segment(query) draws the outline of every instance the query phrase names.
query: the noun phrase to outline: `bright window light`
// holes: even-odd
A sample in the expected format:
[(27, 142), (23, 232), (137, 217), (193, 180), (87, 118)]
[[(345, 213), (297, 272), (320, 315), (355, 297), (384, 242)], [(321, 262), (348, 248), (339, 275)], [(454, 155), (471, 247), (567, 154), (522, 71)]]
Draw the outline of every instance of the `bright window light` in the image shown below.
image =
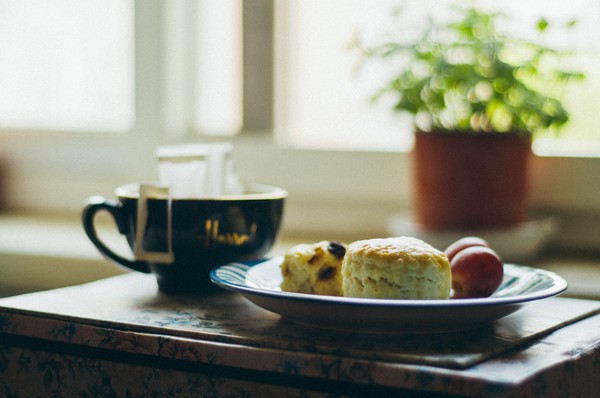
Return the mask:
[(200, 0), (197, 15), (197, 53), (195, 59), (196, 82), (195, 89), (194, 123), (197, 130), (205, 135), (232, 135), (238, 133), (242, 126), (242, 0)]
[(120, 0), (95, 1), (91, 0), (0, 0), (0, 128), (4, 130), (16, 129), (119, 132), (130, 130), (135, 120), (134, 107), (134, 31), (133, 2)]
[(276, 71), (278, 78), (276, 86), (276, 129), (286, 143), (296, 146), (313, 148), (352, 149), (406, 150), (410, 147), (412, 138), (410, 121), (389, 111), (391, 105), (383, 103), (370, 104), (369, 99), (375, 88), (382, 84), (386, 76), (376, 71), (365, 68), (358, 70), (356, 54), (348, 48), (355, 32), (381, 32), (383, 21), (389, 21), (390, 10), (398, 3), (393, 1), (336, 0), (322, 1), (316, 0), (286, 1), (284, 13), (279, 13), (276, 22), (276, 49), (279, 53), (276, 59)]

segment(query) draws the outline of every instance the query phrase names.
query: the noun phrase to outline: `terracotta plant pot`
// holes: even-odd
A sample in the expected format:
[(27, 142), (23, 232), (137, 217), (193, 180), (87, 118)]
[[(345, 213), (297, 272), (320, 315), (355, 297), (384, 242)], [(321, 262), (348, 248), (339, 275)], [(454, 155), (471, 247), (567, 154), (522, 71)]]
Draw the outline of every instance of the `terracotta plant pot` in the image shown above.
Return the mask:
[(531, 137), (514, 134), (487, 133), (483, 134), (447, 133), (429, 133), (417, 132), (413, 154), (414, 204), (416, 222), (427, 230), (487, 229), (513, 226), (525, 220), (528, 174), (528, 164), (531, 153)]

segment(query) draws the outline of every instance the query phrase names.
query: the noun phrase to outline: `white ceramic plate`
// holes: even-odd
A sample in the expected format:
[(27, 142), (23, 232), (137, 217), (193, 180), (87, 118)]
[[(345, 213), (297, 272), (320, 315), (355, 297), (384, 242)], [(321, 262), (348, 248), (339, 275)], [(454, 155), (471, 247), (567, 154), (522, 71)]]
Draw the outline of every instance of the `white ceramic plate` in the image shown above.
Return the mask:
[(567, 288), (566, 280), (553, 273), (535, 268), (510, 264), (505, 264), (505, 276), (502, 284), (492, 297), (477, 299), (421, 300), (372, 299), (340, 297), (282, 292), (279, 286), (282, 279), (279, 267), (282, 261), (281, 257), (260, 261), (232, 263), (214, 269), (211, 273), (211, 280), (216, 284), (226, 289), (240, 293), (249, 300), (259, 306), (294, 322), (310, 326), (349, 331), (372, 332), (444, 332), (472, 328), (499, 319), (516, 311), (529, 302), (557, 295)]

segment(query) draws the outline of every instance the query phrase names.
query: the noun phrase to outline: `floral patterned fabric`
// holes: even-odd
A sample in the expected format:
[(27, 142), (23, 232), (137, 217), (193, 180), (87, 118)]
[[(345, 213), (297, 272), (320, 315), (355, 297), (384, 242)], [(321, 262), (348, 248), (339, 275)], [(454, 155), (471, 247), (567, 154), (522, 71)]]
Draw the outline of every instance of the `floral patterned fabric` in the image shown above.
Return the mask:
[(158, 398), (217, 397), (324, 397), (322, 393), (302, 392), (301, 389), (257, 382), (251, 382), (217, 374), (146, 366), (70, 355), (58, 354), (21, 348), (3, 346), (0, 342), (0, 354), (4, 359), (0, 379), (0, 396), (5, 398), (52, 397), (60, 398), (67, 397), (96, 398), (122, 397), (141, 398), (154, 397)]
[[(600, 302), (556, 298), (539, 301), (487, 327), (460, 333), (421, 335), (380, 335), (337, 332), (295, 325), (252, 304), (237, 294), (220, 292), (205, 297), (165, 296), (158, 292), (152, 275), (129, 274), (85, 285), (1, 299), (0, 307), (0, 397), (53, 396), (192, 396), (202, 391), (214, 396), (276, 396), (299, 396), (313, 389), (285, 388), (277, 384), (237, 378), (235, 372), (227, 378), (197, 370), (177, 370), (160, 363), (155, 366), (128, 362), (130, 357), (193, 366), (198, 365), (263, 373), (269, 375), (302, 376), (330, 382), (350, 382), (362, 386), (379, 386), (467, 396), (537, 397), (541, 391), (557, 393), (569, 387), (568, 396), (592, 397), (588, 394), (600, 386), (597, 375), (600, 370), (600, 337), (593, 330), (600, 330)], [(2, 335), (40, 339), (61, 345), (50, 352), (3, 343)], [(102, 350), (103, 358), (95, 358), (85, 350)], [(63, 353), (60, 347), (71, 347)]]

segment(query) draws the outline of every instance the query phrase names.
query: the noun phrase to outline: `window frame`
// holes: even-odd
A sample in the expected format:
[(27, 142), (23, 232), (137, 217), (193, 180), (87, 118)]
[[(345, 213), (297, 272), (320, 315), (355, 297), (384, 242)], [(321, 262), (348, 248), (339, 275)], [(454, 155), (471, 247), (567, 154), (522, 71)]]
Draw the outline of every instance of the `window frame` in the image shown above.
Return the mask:
[[(263, 111), (263, 117), (251, 122), (249, 112), (245, 118), (249, 128), (238, 136), (225, 138), (200, 136), (193, 132), (188, 118), (190, 110), (174, 99), (190, 95), (185, 86), (169, 80), (168, 72), (176, 68), (183, 73), (191, 73), (185, 62), (168, 57), (168, 36), (173, 27), (174, 17), (185, 14), (194, 3), (186, 0), (183, 7), (173, 7), (171, 2), (136, 0), (135, 5), (135, 81), (136, 115), (134, 128), (126, 133), (35, 131), (0, 131), (0, 158), (5, 168), (4, 191), (9, 209), (13, 211), (78, 215), (87, 198), (93, 195), (114, 196), (113, 191), (119, 185), (134, 181), (147, 181), (155, 179), (154, 149), (162, 144), (207, 141), (228, 141), (233, 144), (236, 168), (243, 180), (279, 185), (289, 191), (283, 230), (286, 235), (307, 234), (317, 237), (334, 238), (349, 235), (363, 237), (382, 236), (388, 233), (389, 217), (409, 211), (411, 202), (410, 153), (315, 150), (287, 147), (277, 140), (278, 135), (265, 120), (272, 120), (271, 110)], [(535, 214), (556, 216), (565, 226), (556, 240), (558, 246), (585, 248), (600, 246), (600, 201), (597, 196), (600, 189), (600, 158), (549, 156), (535, 156), (532, 163), (531, 188), (532, 209)], [(273, 70), (269, 68), (251, 68), (246, 64), (244, 70), (256, 79), (271, 81)], [(245, 85), (244, 104), (249, 107), (253, 94)], [(272, 9), (272, 0), (264, 0), (262, 6)], [(273, 95), (272, 88), (266, 88), (265, 95)]]

